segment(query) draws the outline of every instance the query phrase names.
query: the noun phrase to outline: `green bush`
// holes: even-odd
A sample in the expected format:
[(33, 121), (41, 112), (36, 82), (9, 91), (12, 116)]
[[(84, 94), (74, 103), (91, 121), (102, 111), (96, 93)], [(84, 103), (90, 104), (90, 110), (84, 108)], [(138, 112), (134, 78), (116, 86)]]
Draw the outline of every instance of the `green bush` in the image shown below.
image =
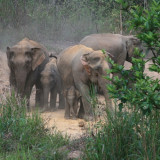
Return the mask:
[(26, 101), (24, 100), (20, 101), (13, 95), (12, 97), (8, 97), (5, 102), (1, 105), (0, 112), (0, 158), (10, 159), (18, 157), (21, 159), (20, 157), (23, 157), (23, 159), (58, 159), (56, 160), (63, 159), (64, 154), (66, 153), (59, 153), (57, 149), (64, 145), (67, 144), (68, 140), (67, 138), (63, 138), (63, 137), (60, 133), (55, 130), (53, 134), (51, 134), (49, 130), (45, 128), (44, 123), (37, 113), (27, 113), (26, 110)]
[[(114, 72), (117, 73), (121, 73), (121, 77), (114, 77), (113, 80), (109, 78), (113, 83), (107, 87), (112, 97), (120, 101), (119, 107), (122, 109), (125, 103), (130, 103), (133, 108), (133, 106), (137, 108), (142, 110), (144, 114), (149, 114), (152, 110), (160, 108), (160, 79), (154, 79), (148, 76), (144, 73), (144, 69), (145, 65), (148, 60), (144, 59), (145, 55), (139, 52), (138, 49), (135, 49), (136, 58), (132, 58), (132, 68), (126, 71), (123, 66), (118, 66), (116, 63), (115, 65), (111, 59), (108, 62), (112, 63), (113, 67), (108, 73)], [(138, 6), (133, 6), (130, 12), (133, 18), (130, 22), (130, 27), (138, 32), (137, 37), (143, 42), (146, 47), (152, 51), (153, 56), (150, 60), (154, 63), (150, 65), (149, 68), (150, 71), (154, 71), (160, 74), (160, 34), (159, 30), (160, 26), (160, 2), (153, 1), (153, 2), (149, 9), (144, 9)]]
[(107, 116), (108, 117), (105, 124), (101, 124), (101, 128), (97, 134), (91, 133), (93, 134), (89, 137), (87, 139), (84, 155), (83, 159), (90, 160), (125, 160), (146, 159), (159, 160), (160, 158), (159, 151), (160, 153), (160, 118), (159, 120), (160, 113), (155, 111), (153, 115), (143, 117), (142, 114), (138, 113), (133, 111), (135, 110), (131, 110), (131, 112), (126, 111), (122, 112), (117, 111), (114, 116), (108, 113)]

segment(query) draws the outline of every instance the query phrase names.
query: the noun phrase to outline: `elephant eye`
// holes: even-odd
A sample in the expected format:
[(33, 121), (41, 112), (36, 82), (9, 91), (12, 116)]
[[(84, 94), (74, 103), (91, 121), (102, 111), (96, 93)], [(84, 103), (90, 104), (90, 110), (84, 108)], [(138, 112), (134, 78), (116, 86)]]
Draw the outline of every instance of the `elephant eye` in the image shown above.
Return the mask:
[(11, 51), (9, 53), (9, 59), (12, 59), (14, 55), (14, 53), (15, 52)]
[(31, 53), (27, 51), (28, 52), (25, 52), (26, 57), (27, 56), (30, 56), (31, 54)]
[(97, 62), (101, 59), (99, 57), (95, 57), (94, 59), (93, 57), (93, 62)]

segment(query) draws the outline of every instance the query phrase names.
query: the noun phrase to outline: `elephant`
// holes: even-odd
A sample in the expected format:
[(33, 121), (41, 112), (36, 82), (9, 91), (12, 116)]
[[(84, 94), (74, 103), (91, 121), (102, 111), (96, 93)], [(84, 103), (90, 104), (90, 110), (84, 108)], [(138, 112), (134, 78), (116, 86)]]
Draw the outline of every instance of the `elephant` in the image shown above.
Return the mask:
[[(109, 66), (105, 59), (106, 55), (103, 54), (101, 50), (95, 51), (91, 48), (89, 48), (83, 45), (76, 45), (68, 48), (61, 52), (60, 55), (57, 60), (57, 66), (60, 74), (63, 81), (63, 89), (66, 90), (71, 87), (74, 86), (79, 92), (81, 96), (83, 105), (83, 110), (81, 107), (80, 110), (84, 114), (81, 114), (85, 120), (91, 120), (93, 117), (93, 112), (91, 107), (89, 91), (89, 87), (91, 83), (96, 83), (102, 88), (105, 99), (108, 107), (112, 110), (112, 103), (110, 98), (109, 97), (108, 92), (106, 88), (106, 84), (110, 83), (108, 80), (103, 77), (103, 75), (106, 75), (106, 69), (109, 69)], [(69, 106), (66, 102), (65, 107), (65, 118), (70, 118), (70, 113)]]
[(56, 63), (57, 59), (55, 56), (52, 56), (49, 61), (45, 66), (45, 67), (41, 73), (40, 82), (41, 82), (42, 92), (43, 98), (42, 96), (43, 102), (42, 107), (43, 105), (43, 110), (45, 110), (49, 108), (48, 106), (48, 102), (49, 94), (50, 92), (50, 109), (53, 109), (53, 112), (56, 108), (56, 104), (57, 94), (59, 94), (59, 108), (63, 108), (64, 106), (64, 97), (62, 93), (62, 87), (61, 80), (57, 67)]
[(11, 91), (14, 90), (18, 96), (22, 98), (26, 97), (28, 101), (28, 110), (29, 108), (29, 100), (32, 88), (35, 84), (36, 88), (36, 104), (40, 104), (41, 96), (40, 76), (41, 71), (42, 71), (49, 60), (49, 57), (47, 49), (43, 46), (37, 42), (34, 41), (27, 38), (24, 38), (19, 42), (15, 45), (11, 47), (7, 47), (6, 56), (7, 54), (8, 65), (10, 69), (10, 73), (9, 80), (10, 81)]
[(134, 58), (134, 48), (136, 47), (140, 49), (141, 52), (142, 50), (142, 44), (140, 40), (134, 36), (132, 35), (126, 36), (118, 34), (104, 33), (100, 33), (102, 34), (92, 34), (85, 37), (78, 43), (81, 44), (91, 48), (95, 50), (101, 50), (103, 49), (110, 53), (112, 55), (111, 57), (114, 62), (120, 65), (124, 65), (125, 60), (126, 61), (131, 62), (132, 58), (133, 56)]
[(79, 106), (78, 105), (78, 101), (80, 100), (80, 96), (81, 98), (79, 91), (78, 93), (78, 89), (77, 91), (74, 86), (72, 86), (65, 91), (66, 102), (68, 106), (69, 112), (70, 113), (69, 117), (65, 117), (68, 118), (72, 117), (72, 119), (76, 119), (78, 115), (76, 114), (78, 114), (78, 110)]

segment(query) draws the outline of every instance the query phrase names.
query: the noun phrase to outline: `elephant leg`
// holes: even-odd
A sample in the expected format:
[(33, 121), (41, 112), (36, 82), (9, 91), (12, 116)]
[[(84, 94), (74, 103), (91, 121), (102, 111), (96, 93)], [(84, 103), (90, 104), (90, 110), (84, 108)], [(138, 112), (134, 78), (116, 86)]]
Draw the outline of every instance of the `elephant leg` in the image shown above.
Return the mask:
[(48, 101), (49, 97), (50, 89), (49, 87), (43, 87), (43, 94), (42, 92), (43, 96), (43, 110), (47, 110), (49, 108), (48, 105)]
[(76, 99), (73, 106), (73, 110), (75, 114), (75, 117), (77, 117), (77, 112), (79, 108), (78, 101), (79, 99), (76, 98)]
[(81, 84), (83, 83), (79, 84), (78, 83), (77, 87), (80, 93), (81, 93), (83, 106), (84, 110), (84, 114), (83, 118), (88, 121), (88, 120), (92, 120), (93, 118), (93, 113), (92, 108), (90, 103), (89, 88), (86, 84)]
[(80, 107), (78, 113), (78, 118), (83, 118), (84, 116), (84, 109), (82, 101), (82, 97), (79, 98), (80, 103)]
[(63, 94), (61, 90), (59, 93), (59, 109), (64, 109), (65, 107), (65, 99)]
[(70, 119), (70, 106), (68, 102), (67, 98), (65, 98), (65, 113), (64, 118), (66, 119)]
[(29, 86), (28, 86), (25, 91), (25, 95), (24, 95), (27, 101), (27, 108), (29, 112), (30, 110), (30, 97), (33, 86), (33, 85)]
[(70, 108), (70, 114), (72, 115), (72, 119), (76, 119), (76, 115), (75, 108), (77, 108), (75, 97), (68, 97), (67, 100), (68, 103)]
[(113, 111), (112, 102), (111, 97), (110, 99), (109, 94), (107, 88), (103, 87), (106, 85), (104, 84), (109, 84), (110, 82), (105, 79), (100, 78), (102, 79), (100, 79), (99, 77), (98, 82), (98, 83), (102, 90), (104, 95), (107, 107), (112, 111)]
[(41, 90), (40, 88), (36, 86), (36, 90), (35, 101), (35, 105), (38, 106), (43, 107), (44, 105), (44, 101), (42, 88)]
[(56, 109), (56, 105), (57, 93), (57, 89), (55, 88), (54, 87), (51, 91), (50, 100), (50, 108), (54, 109), (52, 110), (55, 111)]
[(9, 77), (10, 84), (11, 94), (11, 95), (15, 93), (16, 93), (16, 81), (15, 76), (12, 72), (12, 70)]

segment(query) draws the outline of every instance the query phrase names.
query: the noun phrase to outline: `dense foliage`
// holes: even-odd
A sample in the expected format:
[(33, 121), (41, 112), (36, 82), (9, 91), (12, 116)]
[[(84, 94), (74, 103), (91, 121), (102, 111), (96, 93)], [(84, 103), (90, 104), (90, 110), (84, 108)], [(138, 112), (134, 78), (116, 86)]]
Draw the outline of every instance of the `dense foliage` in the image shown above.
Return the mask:
[(151, 160), (149, 159), (156, 160), (160, 159), (159, 151), (160, 153), (160, 127), (159, 122), (160, 124), (159, 118), (160, 114), (159, 112), (155, 113), (148, 117), (142, 117), (139, 113), (132, 109), (131, 108), (130, 112), (126, 111), (120, 112), (117, 110), (114, 116), (108, 113), (106, 123), (100, 123), (93, 128), (98, 130), (97, 134), (93, 132), (87, 139), (85, 150), (85, 153), (83, 159), (86, 160), (106, 160), (110, 159), (115, 160), (133, 160), (142, 159)]
[[(113, 98), (117, 98), (120, 102), (119, 106), (121, 110), (124, 104), (129, 103), (137, 108), (142, 110), (145, 114), (150, 112), (154, 109), (160, 109), (160, 80), (148, 76), (144, 73), (144, 69), (145, 65), (148, 60), (144, 59), (145, 55), (142, 53), (140, 53), (137, 48), (135, 51), (136, 58), (132, 58), (132, 66), (130, 70), (124, 70), (124, 66), (119, 66), (115, 64), (110, 60), (114, 68), (110, 72), (121, 72), (121, 78), (116, 77), (112, 80), (112, 84), (108, 86), (108, 89), (112, 95)], [(160, 73), (160, 2), (153, 1), (153, 2), (149, 9), (144, 9), (139, 6), (135, 6), (130, 9), (130, 13), (133, 18), (129, 23), (131, 28), (137, 30), (137, 36), (143, 43), (147, 49), (151, 50), (153, 54), (151, 60), (153, 64), (150, 65), (149, 70), (154, 72)]]

